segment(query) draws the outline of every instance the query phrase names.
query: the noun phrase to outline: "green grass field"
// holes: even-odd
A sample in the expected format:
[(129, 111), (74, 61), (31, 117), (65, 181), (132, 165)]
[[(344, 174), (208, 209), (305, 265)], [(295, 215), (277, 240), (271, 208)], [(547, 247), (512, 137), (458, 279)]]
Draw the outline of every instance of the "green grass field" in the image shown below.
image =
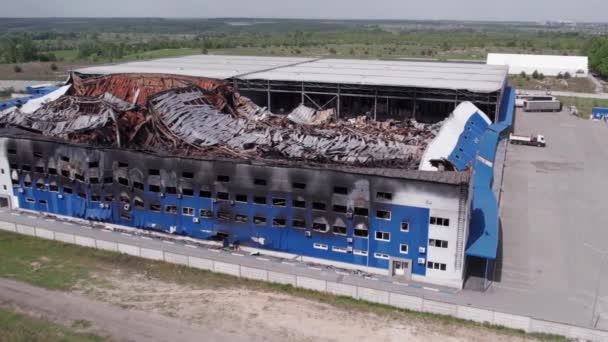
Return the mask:
[(66, 327), (48, 322), (44, 320), (35, 318), (0, 308), (0, 341), (5, 342), (97, 342), (106, 341), (106, 339), (92, 334), (80, 332), (78, 330), (87, 328), (86, 324), (82, 323), (76, 324), (72, 327)]
[(558, 97), (562, 103), (565, 109), (568, 106), (572, 105), (576, 106), (578, 112), (578, 116), (584, 119), (589, 119), (593, 107), (608, 107), (608, 99), (596, 99), (592, 98), (572, 97)]
[(163, 262), (153, 261), (111, 252), (97, 250), (0, 231), (0, 276), (26, 282), (41, 287), (58, 290), (69, 290), (78, 282), (100, 282), (89, 277), (91, 273), (101, 274), (119, 269), (126, 274), (143, 274), (146, 278), (189, 285), (198, 288), (221, 288), (236, 287), (254, 290), (278, 292), (336, 306), (343, 309), (374, 313), (383, 316), (402, 320), (417, 319), (443, 324), (463, 325), (483, 329), (488, 329), (507, 335), (552, 341), (566, 341), (563, 337), (541, 334), (527, 334), (522, 331), (461, 320), (453, 317), (399, 309), (386, 305), (371, 303), (347, 297), (343, 297), (297, 288), (291, 286), (251, 280), (175, 265)]

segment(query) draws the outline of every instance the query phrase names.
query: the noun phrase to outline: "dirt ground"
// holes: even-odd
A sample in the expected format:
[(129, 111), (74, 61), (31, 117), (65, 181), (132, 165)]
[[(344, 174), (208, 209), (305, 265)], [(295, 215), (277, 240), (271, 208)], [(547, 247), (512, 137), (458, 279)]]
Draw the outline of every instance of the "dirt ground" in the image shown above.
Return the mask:
[(74, 292), (96, 300), (113, 304), (122, 308), (158, 314), (178, 319), (209, 330), (237, 335), (253, 340), (278, 341), (353, 341), (357, 340), (402, 341), (522, 341), (522, 338), (501, 335), (468, 327), (456, 327), (429, 320), (417, 319), (405, 321), (372, 313), (360, 312), (351, 312), (326, 304), (282, 294), (239, 288), (217, 289), (194, 288), (187, 286), (148, 279), (143, 275), (124, 274), (119, 271), (114, 271), (107, 274), (95, 274), (96, 281), (79, 284)]
[[(50, 80), (55, 81), (61, 81), (66, 79), (69, 70), (78, 69), (92, 64), (91, 63), (79, 62), (31, 62), (18, 64), (21, 69), (21, 72), (15, 72), (15, 68), (16, 64), (0, 64), (0, 80), (39, 80), (46, 81)], [(57, 69), (56, 71), (52, 70), (51, 65), (56, 64)]]

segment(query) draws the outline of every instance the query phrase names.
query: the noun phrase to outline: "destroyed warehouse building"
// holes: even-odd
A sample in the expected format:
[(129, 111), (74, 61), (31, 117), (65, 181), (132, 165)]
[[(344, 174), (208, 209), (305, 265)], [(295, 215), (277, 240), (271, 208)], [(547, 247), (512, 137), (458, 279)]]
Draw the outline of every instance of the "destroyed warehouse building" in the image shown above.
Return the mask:
[(396, 280), (416, 280), (461, 288), (468, 259), (494, 259), (491, 250), (496, 243), (490, 228), (474, 224), (473, 167), (486, 132), (507, 110), (506, 68), (469, 64), (399, 61), (363, 61), (290, 58), (206, 56), (180, 58), (94, 67), (73, 72), (68, 82), (45, 95), (0, 112), (2, 155), (0, 165), (5, 192), (13, 207), (219, 241), (244, 248), (282, 252), (341, 267), (394, 275)]

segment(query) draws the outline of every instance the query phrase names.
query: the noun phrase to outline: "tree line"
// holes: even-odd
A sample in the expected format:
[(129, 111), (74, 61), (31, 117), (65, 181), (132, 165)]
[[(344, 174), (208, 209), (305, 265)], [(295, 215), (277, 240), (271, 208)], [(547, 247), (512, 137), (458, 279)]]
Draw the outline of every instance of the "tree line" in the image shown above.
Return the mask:
[(587, 49), (587, 55), (588, 53), (590, 67), (604, 77), (608, 77), (608, 37), (603, 37), (599, 38), (594, 38), (589, 45)]

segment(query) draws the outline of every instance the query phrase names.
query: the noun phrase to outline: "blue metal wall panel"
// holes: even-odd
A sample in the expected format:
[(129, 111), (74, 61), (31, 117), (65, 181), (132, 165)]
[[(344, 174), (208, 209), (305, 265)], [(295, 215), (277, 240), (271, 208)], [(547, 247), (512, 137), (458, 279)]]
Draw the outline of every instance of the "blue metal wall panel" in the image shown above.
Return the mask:
[(488, 127), (488, 123), (484, 120), (480, 114), (476, 112), (467, 121), (459, 138), (454, 149), (447, 159), (453, 163), (459, 171), (465, 170), (473, 164), (477, 151), (480, 142), (480, 138)]

